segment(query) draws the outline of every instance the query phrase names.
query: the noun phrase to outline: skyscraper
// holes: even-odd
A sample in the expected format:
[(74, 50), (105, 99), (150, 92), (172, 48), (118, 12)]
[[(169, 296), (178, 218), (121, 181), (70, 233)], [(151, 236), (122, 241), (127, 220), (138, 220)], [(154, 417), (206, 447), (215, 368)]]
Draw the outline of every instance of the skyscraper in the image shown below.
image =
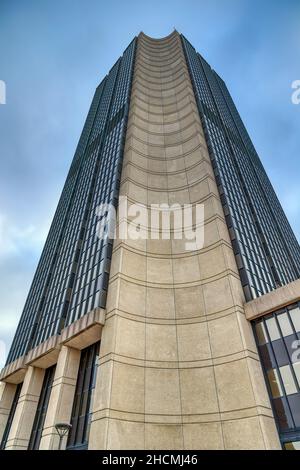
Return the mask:
[[(0, 415), (1, 447), (9, 449), (51, 449), (57, 447), (56, 422), (69, 422), (72, 427), (63, 445), (69, 449), (257, 449), (298, 448), (300, 439), (300, 363), (294, 355), (300, 333), (300, 248), (224, 82), (182, 35), (175, 31), (160, 41), (141, 34), (133, 40), (96, 90), (5, 366), (1, 373), (2, 389)], [(136, 223), (140, 237), (109, 236), (109, 223), (100, 237), (101, 220), (107, 220), (110, 205), (118, 211), (117, 228), (124, 222), (131, 223), (137, 207), (150, 211), (150, 206), (160, 216), (161, 207), (173, 207), (169, 239), (161, 227), (153, 232), (146, 223)], [(187, 249), (187, 239), (178, 237), (175, 225), (175, 211), (186, 205), (203, 207), (203, 245)], [(127, 213), (121, 212), (121, 198), (126, 198)]]

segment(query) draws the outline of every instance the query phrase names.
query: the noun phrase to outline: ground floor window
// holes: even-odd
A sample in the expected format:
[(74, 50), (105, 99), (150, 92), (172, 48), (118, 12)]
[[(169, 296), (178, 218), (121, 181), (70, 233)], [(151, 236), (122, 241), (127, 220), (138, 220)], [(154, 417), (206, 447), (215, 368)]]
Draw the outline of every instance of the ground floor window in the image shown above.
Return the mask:
[(21, 383), (17, 385), (17, 386), (12, 404), (8, 418), (8, 419), (4, 432), (0, 447), (1, 450), (5, 449), (8, 438), (15, 413), (19, 398), (21, 390), (23, 384)]
[(31, 450), (35, 450), (39, 449), (40, 442), (44, 425), (46, 415), (52, 387), (54, 378), (55, 370), (56, 366), (53, 366), (47, 369), (46, 369), (42, 387), (37, 409), (35, 416), (34, 422), (30, 439), (28, 449)]
[(100, 342), (98, 342), (83, 350), (82, 349), (74, 400), (71, 421), (72, 427), (69, 434), (67, 445), (67, 449), (87, 449), (88, 441), (91, 419), (93, 397), (97, 372), (97, 367), (99, 354)]
[(299, 449), (300, 443), (300, 302), (284, 308), (260, 318), (254, 322), (254, 329), (262, 364), (264, 371), (274, 413), (281, 441), (284, 449)]

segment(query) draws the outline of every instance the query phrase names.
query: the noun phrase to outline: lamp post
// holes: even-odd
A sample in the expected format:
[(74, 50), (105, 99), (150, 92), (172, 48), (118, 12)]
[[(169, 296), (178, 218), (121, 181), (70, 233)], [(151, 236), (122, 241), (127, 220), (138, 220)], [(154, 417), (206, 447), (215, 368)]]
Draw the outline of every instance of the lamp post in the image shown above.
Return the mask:
[(68, 423), (57, 423), (56, 425), (55, 423), (55, 428), (59, 436), (59, 443), (58, 450), (61, 450), (62, 442), (64, 436), (68, 434), (72, 427), (72, 425)]

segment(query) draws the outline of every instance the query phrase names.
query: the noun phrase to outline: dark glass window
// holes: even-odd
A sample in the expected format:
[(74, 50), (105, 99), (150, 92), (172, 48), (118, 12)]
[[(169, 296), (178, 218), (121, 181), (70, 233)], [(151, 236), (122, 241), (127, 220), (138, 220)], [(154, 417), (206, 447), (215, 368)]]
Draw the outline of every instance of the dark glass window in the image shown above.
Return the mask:
[(111, 256), (111, 249), (107, 250), (109, 242), (97, 236), (97, 223), (96, 208), (102, 203), (113, 203), (117, 206), (125, 140), (133, 75), (136, 44), (136, 37), (126, 49), (123, 54), (97, 88), (56, 212), (49, 233), (7, 360), (7, 364), (61, 331), (63, 327), (70, 324), (96, 307), (105, 307), (106, 302), (107, 278), (109, 271), (109, 260)]
[[(273, 290), (279, 285), (284, 285), (300, 277), (300, 247), (253, 145), (225, 83), (188, 41), (182, 35), (182, 42), (200, 116), (224, 212), (246, 299), (250, 300)], [(270, 324), (270, 335), (278, 338), (278, 324)], [(282, 319), (283, 328), (289, 328), (289, 322)], [(300, 321), (298, 315), (298, 327), (300, 330)]]
[(275, 355), (274, 357), (273, 350), (271, 344), (265, 344), (260, 346), (260, 350), (261, 356), (267, 370), (275, 368), (276, 366)]
[(272, 369), (267, 371), (267, 375), (270, 386), (272, 397), (275, 398), (281, 397), (283, 395), (283, 391), (281, 385), (278, 373), (276, 369)]
[(293, 394), (288, 397), (288, 401), (291, 411), (295, 423), (295, 427), (299, 429), (300, 429), (300, 393), (296, 393), (298, 394)]
[(293, 366), (296, 377), (298, 382), (298, 386), (300, 387), (300, 362), (295, 362), (297, 363), (293, 363)]
[(279, 325), (281, 329), (282, 335), (285, 337), (290, 335), (293, 334), (293, 329), (286, 311), (284, 313), (277, 315), (277, 319), (279, 323)]
[(282, 397), (284, 398), (277, 398), (273, 400), (273, 405), (276, 416), (277, 421), (280, 432), (284, 433), (286, 431), (290, 431), (293, 427), (293, 422), (288, 404), (286, 398)]
[(54, 378), (55, 370), (56, 366), (52, 366), (46, 370), (42, 387), (39, 401), (36, 413), (28, 448), (30, 450), (38, 450), (40, 442), (44, 425), (46, 415), (49, 401), (53, 382)]
[(273, 349), (275, 357), (277, 361), (279, 367), (283, 366), (289, 363), (289, 358), (284, 341), (282, 339), (278, 339), (275, 341), (273, 341), (271, 346)]
[[(299, 305), (292, 305), (264, 317), (254, 322), (256, 338), (262, 363), (266, 378), (274, 413), (279, 431), (281, 439), (286, 449), (297, 444), (300, 439), (300, 347), (299, 337), (300, 313)], [(292, 433), (292, 440), (290, 436)]]
[(293, 324), (296, 331), (296, 332), (300, 332), (300, 310), (299, 306), (298, 306), (294, 308), (289, 310), (289, 314)]
[(16, 389), (13, 401), (9, 415), (8, 419), (1, 442), (0, 449), (5, 449), (12, 423), (15, 413), (19, 398), (21, 390), (23, 384), (21, 383), (19, 384), (18, 384)]
[[(300, 343), (295, 333), (294, 335), (291, 335), (284, 337), (284, 341), (289, 357), (291, 362), (295, 361), (295, 357), (293, 361), (293, 354), (294, 354), (297, 347), (298, 347), (299, 350), (300, 344)], [(297, 357), (296, 358), (297, 360), (300, 360), (300, 352), (299, 352)]]
[(97, 367), (99, 352), (100, 342), (98, 342), (83, 350), (82, 349), (74, 400), (71, 421), (72, 428), (70, 432), (67, 445), (67, 449), (77, 449), (79, 450), (87, 448), (90, 427), (93, 398), (93, 393), (95, 386), (95, 382), (97, 371)]

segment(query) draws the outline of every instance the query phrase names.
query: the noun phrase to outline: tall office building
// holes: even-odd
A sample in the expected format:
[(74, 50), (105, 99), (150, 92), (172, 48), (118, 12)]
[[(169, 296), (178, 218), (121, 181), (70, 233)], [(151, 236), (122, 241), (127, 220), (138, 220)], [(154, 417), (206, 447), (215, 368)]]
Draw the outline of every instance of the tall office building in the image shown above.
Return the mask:
[[(97, 88), (84, 127), (5, 366), (1, 373), (2, 389), (0, 416), (1, 447), (7, 449), (54, 449), (59, 445), (55, 425), (62, 421), (73, 425), (63, 444), (68, 449), (257, 449), (300, 448), (300, 362), (296, 348), (300, 333), (300, 248), (224, 82), (183, 36), (175, 31), (165, 39), (153, 39), (142, 33), (134, 39)], [(187, 239), (177, 237), (174, 209), (169, 238), (163, 236), (164, 229), (159, 227), (154, 236), (147, 224), (137, 224), (142, 237), (99, 236), (99, 204), (110, 203), (120, 212), (120, 196), (126, 197), (129, 209), (116, 226), (132, 222), (133, 208), (154, 208), (159, 217), (159, 205), (180, 207), (187, 205), (204, 207), (204, 217), (201, 223), (204, 243), (187, 249)]]

